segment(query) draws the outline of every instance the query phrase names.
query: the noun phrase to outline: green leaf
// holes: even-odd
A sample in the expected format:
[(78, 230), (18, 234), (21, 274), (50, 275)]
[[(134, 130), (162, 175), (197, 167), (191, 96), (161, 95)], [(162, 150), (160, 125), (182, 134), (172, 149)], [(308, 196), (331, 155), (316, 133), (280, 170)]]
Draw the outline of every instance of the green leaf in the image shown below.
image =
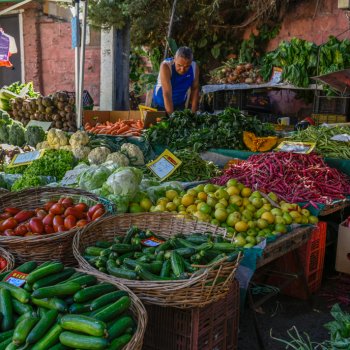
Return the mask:
[(171, 50), (172, 55), (176, 55), (175, 54), (178, 48), (176, 41), (172, 38), (169, 38), (168, 36), (167, 41), (169, 46), (170, 52)]
[(199, 48), (202, 48), (206, 46), (207, 44), (207, 40), (204, 36), (203, 38), (201, 38), (197, 45)]
[(212, 56), (216, 59), (219, 57), (220, 53), (220, 47), (218, 45), (214, 45), (216, 46), (212, 47), (211, 52)]

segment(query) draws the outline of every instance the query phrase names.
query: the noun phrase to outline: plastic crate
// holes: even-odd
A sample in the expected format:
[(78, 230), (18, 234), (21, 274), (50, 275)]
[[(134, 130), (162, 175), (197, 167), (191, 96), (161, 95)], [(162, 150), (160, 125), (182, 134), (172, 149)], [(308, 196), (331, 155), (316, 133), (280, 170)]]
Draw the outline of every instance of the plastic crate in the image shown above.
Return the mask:
[(315, 121), (315, 125), (320, 125), (324, 123), (332, 124), (333, 123), (344, 123), (347, 121), (347, 117), (344, 115), (326, 114), (312, 114), (312, 117)]
[(322, 96), (316, 96), (315, 98), (314, 109), (313, 113), (316, 114), (325, 114), (342, 115), (346, 115), (348, 114), (349, 106), (349, 98), (347, 97), (342, 97), (334, 96), (336, 97)]
[(144, 339), (143, 350), (232, 350), (237, 349), (239, 317), (239, 284), (235, 279), (229, 292), (225, 298), (201, 308), (186, 309), (170, 308), (145, 304), (149, 319)]
[(220, 111), (226, 109), (224, 108), (232, 107), (236, 108), (241, 109), (242, 104), (241, 101), (241, 95), (240, 91), (236, 90), (221, 90), (213, 93), (213, 110), (216, 111)]

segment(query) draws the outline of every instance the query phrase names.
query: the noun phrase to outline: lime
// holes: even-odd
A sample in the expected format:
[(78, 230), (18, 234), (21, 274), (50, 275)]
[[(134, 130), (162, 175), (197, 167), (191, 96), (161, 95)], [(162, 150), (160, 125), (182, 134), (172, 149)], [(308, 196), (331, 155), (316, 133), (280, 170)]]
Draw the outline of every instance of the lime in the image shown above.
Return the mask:
[(207, 199), (207, 193), (203, 192), (199, 192), (197, 196), (198, 198), (199, 199), (203, 201), (206, 201)]
[(227, 187), (235, 186), (238, 182), (236, 179), (230, 179), (226, 184)]
[(213, 219), (209, 222), (212, 224), (218, 226), (220, 226), (220, 221), (216, 219)]
[(211, 206), (210, 206), (206, 203), (202, 202), (204, 203), (201, 205), (199, 210), (201, 210), (199, 211), (205, 214), (210, 214), (211, 210), (212, 210)]
[(208, 205), (214, 208), (217, 203), (217, 200), (215, 198), (209, 197), (208, 197), (206, 202), (207, 202)]
[(129, 208), (129, 212), (132, 213), (138, 213), (146, 211), (137, 203), (132, 203)]
[(143, 198), (140, 202), (140, 207), (144, 209), (145, 211), (149, 211), (152, 206), (152, 201), (148, 198)]
[(242, 247), (246, 244), (247, 244), (246, 240), (242, 236), (238, 236), (238, 234), (234, 239), (234, 244), (238, 246)]
[(319, 219), (315, 216), (310, 215), (308, 218), (308, 222), (311, 224), (317, 224), (319, 220), (317, 220)]
[(241, 206), (243, 203), (243, 199), (238, 195), (231, 195), (229, 199), (229, 203), (232, 204), (236, 204), (237, 206)]
[(214, 213), (215, 220), (216, 218), (218, 221), (223, 222), (227, 219), (228, 213), (227, 214), (226, 209), (222, 208), (217, 208)]
[(235, 195), (239, 195), (240, 193), (240, 191), (238, 187), (234, 186), (229, 186), (231, 187), (228, 187), (226, 191), (227, 191), (227, 192), (230, 196)]
[(252, 191), (250, 188), (246, 187), (244, 187), (241, 191), (240, 193), (242, 197), (249, 197), (251, 195)]
[(204, 184), (200, 184), (195, 187), (194, 188), (194, 189), (197, 193), (205, 191), (204, 190), (205, 185)]
[(287, 233), (287, 226), (284, 224), (276, 224), (274, 228), (274, 230), (280, 233)]
[(243, 221), (240, 221), (236, 223), (234, 227), (237, 232), (244, 232), (248, 230), (248, 225), (247, 223)]
[(254, 244), (250, 243), (248, 243), (244, 245), (243, 248), (247, 249), (252, 248), (253, 248)]
[(216, 191), (216, 186), (212, 184), (206, 184), (204, 187), (204, 191), (205, 193), (214, 192)]
[(195, 199), (193, 195), (189, 194), (185, 194), (182, 198), (181, 203), (186, 207), (191, 206), (189, 205), (193, 204)]
[(251, 203), (255, 206), (253, 207), (260, 208), (264, 205), (262, 204), (264, 204), (261, 198), (255, 197), (251, 199)]
[(170, 202), (166, 204), (166, 209), (171, 212), (174, 211), (176, 211), (177, 207), (173, 202)]
[(165, 206), (161, 204), (158, 204), (154, 209), (155, 212), (165, 212), (166, 210)]
[(174, 198), (178, 197), (178, 193), (174, 190), (167, 190), (165, 196), (166, 194), (166, 198), (168, 198), (171, 202)]
[(275, 218), (273, 214), (271, 212), (267, 211), (268, 212), (264, 212), (261, 216), (261, 220), (262, 219), (266, 220), (269, 224), (271, 224), (275, 222)]
[(262, 219), (258, 219), (257, 222), (257, 226), (261, 229), (267, 228), (268, 224), (268, 222), (266, 220)]
[(221, 188), (217, 190), (214, 194), (216, 198), (220, 200), (221, 199), (226, 199), (226, 201), (229, 197), (228, 191), (227, 193), (226, 190), (222, 188)]

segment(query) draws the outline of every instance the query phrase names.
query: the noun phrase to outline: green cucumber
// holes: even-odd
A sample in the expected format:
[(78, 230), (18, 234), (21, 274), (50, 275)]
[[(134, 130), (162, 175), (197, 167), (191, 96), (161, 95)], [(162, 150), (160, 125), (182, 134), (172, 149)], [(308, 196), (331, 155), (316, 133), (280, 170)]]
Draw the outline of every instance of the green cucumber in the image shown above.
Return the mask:
[(124, 261), (124, 263), (127, 267), (131, 269), (135, 269), (136, 266), (139, 265), (153, 273), (158, 274), (159, 274), (162, 268), (163, 263), (160, 261), (155, 261), (151, 263), (144, 263), (134, 260), (127, 258)]
[(160, 261), (163, 262), (164, 260), (165, 251), (163, 251), (159, 252), (156, 256), (156, 261)]
[(125, 333), (126, 330), (134, 325), (134, 321), (131, 317), (127, 315), (128, 316), (123, 316), (112, 323), (110, 327), (108, 327), (108, 340), (111, 341)]
[(83, 274), (75, 278), (71, 279), (67, 281), (76, 283), (80, 284), (81, 287), (85, 287), (94, 285), (97, 283), (97, 279), (95, 276), (87, 274)]
[(119, 254), (115, 252), (111, 252), (108, 257), (108, 259), (111, 259), (116, 260), (119, 256)]
[(23, 303), (28, 303), (30, 299), (30, 294), (26, 291), (16, 286), (6, 282), (0, 282), (0, 289), (4, 289), (8, 290), (11, 294), (12, 297)]
[(199, 244), (207, 243), (209, 241), (208, 237), (204, 236), (204, 235), (193, 234), (191, 235), (185, 236), (185, 240), (194, 244), (200, 245)]
[(72, 314), (82, 314), (90, 311), (90, 309), (91, 303), (84, 303), (86, 304), (80, 303), (73, 303), (69, 308), (69, 312)]
[(32, 312), (28, 312), (24, 314), (23, 314), (19, 317), (17, 318), (15, 322), (15, 326), (16, 326), (23, 320), (29, 318), (33, 318), (37, 317), (37, 313), (33, 311)]
[(194, 267), (187, 261), (185, 259), (184, 262), (185, 270), (190, 273), (193, 273), (197, 271), (199, 269)]
[(230, 243), (214, 243), (213, 248), (221, 251), (227, 253), (233, 252), (237, 250), (237, 247), (234, 245)]
[(114, 302), (121, 298), (123, 296), (128, 296), (128, 292), (120, 290), (119, 291), (111, 292), (101, 296), (91, 302), (90, 309), (92, 311), (96, 310), (106, 305)]
[(209, 262), (208, 261), (207, 266), (208, 266), (212, 265), (226, 258), (227, 257), (225, 253), (220, 254), (218, 255)]
[(165, 260), (163, 263), (162, 268), (160, 272), (160, 277), (170, 277), (171, 268), (171, 264), (170, 260)]
[(13, 328), (12, 330), (7, 331), (3, 332), (0, 333), (0, 343), (9, 338), (12, 338), (12, 336), (14, 332)]
[(196, 249), (188, 247), (184, 248), (178, 248), (174, 250), (177, 253), (181, 256), (187, 258), (191, 256), (196, 253)]
[(68, 308), (67, 303), (63, 300), (56, 297), (52, 298), (47, 298), (41, 299), (33, 298), (31, 299), (32, 303), (38, 306), (43, 307), (48, 309), (52, 309), (56, 310), (60, 312), (67, 312)]
[(131, 300), (129, 296), (124, 296), (112, 304), (107, 306), (99, 312), (93, 316), (95, 317), (95, 318), (102, 321), (107, 322), (114, 319), (128, 309), (131, 304)]
[(100, 256), (107, 257), (111, 254), (112, 250), (111, 252), (111, 249), (107, 248), (105, 249), (102, 251), (101, 250)]
[(54, 309), (51, 309), (43, 315), (41, 317), (37, 324), (34, 327), (27, 336), (26, 343), (30, 344), (34, 344), (40, 340), (53, 325), (56, 321), (58, 316), (58, 311)]
[(107, 337), (107, 327), (105, 322), (98, 320), (94, 318), (82, 315), (70, 315), (68, 314), (61, 317), (60, 322), (61, 327), (65, 330), (76, 332), (98, 337)]
[(81, 290), (81, 288), (80, 284), (70, 281), (63, 284), (45, 287), (40, 288), (35, 290), (32, 294), (32, 298), (36, 298), (40, 299), (44, 298), (59, 297), (73, 295), (80, 290)]
[(33, 284), (33, 288), (34, 290), (38, 289), (42, 287), (51, 286), (63, 281), (65, 281), (71, 276), (75, 273), (75, 269), (70, 267), (66, 267), (62, 272), (52, 275), (50, 275), (41, 279), (37, 281)]
[(2, 316), (0, 324), (0, 331), (2, 332), (7, 331), (12, 329), (14, 325), (14, 318), (13, 311), (11, 294), (9, 290), (5, 289), (0, 289), (0, 314), (2, 314)]
[(108, 346), (107, 350), (119, 350), (123, 349), (125, 345), (129, 343), (132, 338), (132, 335), (130, 334), (125, 334), (113, 340), (109, 347)]
[(163, 281), (170, 280), (174, 280), (174, 278), (164, 276), (164, 277), (159, 276), (152, 273), (146, 269), (145, 270), (142, 266), (138, 266), (134, 269), (142, 280), (157, 281)]
[(105, 349), (109, 344), (108, 340), (105, 338), (79, 334), (67, 331), (65, 331), (60, 334), (59, 339), (62, 344), (67, 346), (70, 348), (81, 349), (96, 350)]
[(26, 282), (23, 286), (23, 289), (26, 290), (26, 291), (31, 293), (33, 290), (32, 285), (31, 285), (27, 283)]
[(136, 251), (140, 250), (140, 246), (138, 245), (127, 244), (119, 243), (115, 243), (109, 248), (113, 251), (122, 254), (128, 253), (126, 252)]
[(88, 287), (84, 289), (80, 290), (74, 294), (74, 301), (77, 303), (83, 303), (92, 299), (94, 299), (102, 295), (116, 290), (115, 286), (109, 283), (101, 283), (96, 285)]
[[(20, 265), (16, 268), (14, 269), (17, 271), (28, 274), (34, 270), (37, 266), (37, 263), (34, 261), (29, 261)], [(3, 281), (7, 278), (8, 274), (9, 276), (13, 270), (11, 271), (7, 271), (0, 275), (0, 282), (1, 280)]]
[(143, 254), (142, 256), (137, 258), (136, 260), (140, 262), (149, 263), (155, 260), (156, 258), (156, 256), (151, 254)]
[(135, 273), (135, 271), (125, 269), (117, 267), (115, 262), (111, 260), (108, 260), (107, 263), (107, 272), (111, 275), (120, 278), (133, 280), (137, 279), (137, 273)]
[(40, 267), (29, 274), (26, 279), (27, 283), (32, 284), (33, 284), (37, 281), (47, 276), (52, 275), (53, 275), (62, 271), (64, 267), (63, 263), (59, 262), (53, 262), (49, 264), (42, 267)]
[(9, 270), (11, 271), (7, 271), (0, 273), (0, 281), (5, 280), (7, 276), (11, 274), (13, 271), (14, 270)]
[(157, 246), (155, 250), (155, 253), (158, 253), (162, 251), (167, 251), (165, 250), (171, 249), (172, 245), (171, 242), (172, 244), (171, 240), (169, 240)]
[(57, 345), (52, 346), (50, 350), (68, 350), (71, 349), (67, 347), (60, 343), (55, 344)]
[(15, 312), (19, 315), (21, 315), (27, 312), (32, 312), (33, 310), (32, 306), (29, 304), (24, 304), (19, 301), (18, 300), (13, 298), (12, 300), (12, 304), (14, 312)]
[(0, 350), (6, 350), (7, 346), (12, 343), (12, 336), (6, 339), (1, 342), (0, 343)]
[[(145, 247), (142, 249), (142, 253), (149, 254), (154, 254), (156, 251), (156, 247)], [(134, 254), (136, 255), (136, 253)], [(136, 256), (134, 257), (136, 258)]]
[(39, 317), (32, 317), (34, 318), (30, 318), (24, 319), (18, 323), (14, 331), (13, 338), (12, 340), (14, 344), (19, 345), (24, 344), (28, 335), (39, 320)]
[(113, 244), (112, 242), (102, 241), (96, 241), (95, 244), (96, 247), (103, 248), (108, 248)]
[(118, 266), (122, 265), (124, 260), (127, 258), (133, 258), (134, 254), (134, 251), (130, 252), (120, 255), (122, 256), (117, 257), (115, 261)]
[[(204, 250), (202, 251), (208, 250), (216, 247), (214, 247), (215, 244), (211, 242), (207, 242), (209, 243), (204, 243), (195, 247), (196, 251), (198, 252)], [(218, 244), (223, 244), (221, 243), (215, 243)]]
[(227, 256), (227, 262), (232, 262), (236, 260), (239, 254), (240, 253), (236, 251), (236, 252), (229, 253)]
[(103, 248), (95, 246), (90, 246), (85, 249), (84, 254), (89, 255), (95, 256), (99, 256), (100, 254), (105, 248)]
[(175, 251), (171, 251), (170, 260), (171, 262), (171, 266), (172, 270), (176, 277), (178, 277), (185, 271), (185, 267), (183, 258)]
[(39, 340), (31, 349), (32, 350), (48, 350), (52, 348), (52, 346), (56, 344), (59, 340), (60, 334), (61, 334), (63, 330), (59, 324), (54, 324), (44, 336), (44, 337)]
[(131, 226), (126, 233), (123, 239), (122, 243), (126, 244), (130, 244), (131, 240), (139, 231), (139, 229), (135, 226)]

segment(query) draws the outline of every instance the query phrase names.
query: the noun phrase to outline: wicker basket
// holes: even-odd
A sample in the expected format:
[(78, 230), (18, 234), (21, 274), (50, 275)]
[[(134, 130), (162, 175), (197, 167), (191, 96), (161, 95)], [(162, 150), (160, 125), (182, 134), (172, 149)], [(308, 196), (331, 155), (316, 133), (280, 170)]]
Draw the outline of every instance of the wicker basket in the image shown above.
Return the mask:
[(2, 271), (0, 268), (0, 273), (12, 270), (14, 266), (15, 261), (13, 255), (9, 253), (6, 249), (0, 247), (0, 257), (1, 257), (5, 258), (7, 262), (7, 266)]
[[(36, 235), (24, 237), (18, 236), (0, 236), (0, 246), (9, 250), (15, 257), (18, 262), (22, 263), (30, 260), (34, 260), (38, 262), (44, 262), (48, 260), (59, 260), (68, 265), (76, 263), (72, 251), (72, 241), (77, 229), (73, 229), (69, 231), (52, 234), (42, 235)], [(98, 203), (98, 197), (91, 193), (81, 190), (66, 188), (57, 188), (44, 187), (28, 189), (18, 192), (12, 192), (1, 197), (0, 206), (0, 211), (2, 211), (7, 207), (16, 207), (20, 209), (34, 209), (39, 207), (50, 200), (56, 200), (63, 196), (69, 196), (75, 201), (79, 201), (84, 202), (90, 206)]]
[(111, 279), (106, 276), (96, 276), (96, 274), (86, 271), (80, 269), (76, 269), (77, 271), (87, 273), (85, 274), (95, 275), (100, 282), (107, 282), (114, 285), (119, 289), (128, 292), (131, 300), (131, 304), (130, 308), (133, 316), (136, 321), (137, 319), (137, 329), (135, 333), (130, 341), (126, 346), (121, 349), (124, 350), (142, 350), (144, 336), (147, 325), (148, 319), (147, 312), (140, 300), (131, 290), (121, 283), (117, 281)]
[(2, 188), (0, 188), (0, 197), (9, 193), (10, 191), (6, 189)]
[(91, 246), (98, 240), (103, 240), (112, 241), (115, 234), (122, 235), (127, 231), (131, 225), (135, 225), (141, 229), (151, 229), (155, 234), (159, 234), (165, 237), (170, 237), (177, 233), (187, 234), (197, 232), (210, 232), (214, 235), (220, 235), (225, 236), (227, 232), (222, 228), (206, 223), (180, 218), (170, 214), (159, 214), (142, 213), (138, 214), (127, 214), (112, 216), (101, 220), (79, 231), (74, 238), (73, 247), (74, 255), (80, 266), (84, 271), (90, 271), (99, 276), (103, 276), (111, 280), (115, 280), (121, 282), (132, 290), (145, 302), (158, 305), (182, 308), (197, 307), (202, 307), (217, 300), (226, 296), (235, 273), (240, 258), (240, 254), (235, 262), (228, 262), (223, 260), (209, 267), (204, 267), (196, 273), (190, 279), (169, 281), (139, 281), (122, 279), (102, 273), (89, 264), (82, 256), (82, 254), (87, 246)]

